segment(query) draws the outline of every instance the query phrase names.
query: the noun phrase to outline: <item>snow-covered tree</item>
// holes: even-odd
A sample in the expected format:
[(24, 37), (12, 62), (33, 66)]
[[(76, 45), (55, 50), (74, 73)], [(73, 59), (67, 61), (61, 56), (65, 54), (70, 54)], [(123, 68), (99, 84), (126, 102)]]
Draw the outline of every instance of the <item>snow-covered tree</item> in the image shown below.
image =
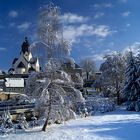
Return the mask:
[(117, 96), (117, 104), (119, 104), (120, 100), (120, 91), (122, 88), (123, 82), (124, 80), (125, 66), (124, 58), (123, 58), (122, 54), (118, 53), (113, 53), (115, 54), (107, 55), (105, 57), (105, 62), (102, 63), (100, 67), (100, 71), (102, 72), (100, 79), (101, 85), (101, 87), (103, 91), (104, 92), (108, 94), (109, 93), (113, 94), (112, 93), (116, 96)]
[(25, 114), (23, 113), (22, 113), (18, 116), (17, 120), (18, 124), (18, 128), (26, 130), (24, 129), (28, 129), (29, 126), (26, 120)]
[(46, 119), (45, 123), (42, 129), (45, 132), (46, 128), (50, 122), (55, 123), (53, 122), (59, 121), (59, 122), (73, 118), (74, 118), (74, 112), (76, 107), (76, 103), (79, 102), (83, 102), (84, 100), (80, 91), (74, 88), (76, 81), (80, 84), (81, 81), (78, 74), (77, 76), (77, 80), (72, 82), (71, 76), (69, 75), (61, 69), (61, 65), (63, 64), (65, 60), (64, 58), (69, 58), (70, 49), (69, 48), (69, 42), (63, 39), (63, 32), (62, 27), (60, 23), (60, 12), (59, 7), (55, 6), (53, 5), (55, 4), (50, 3), (50, 4), (42, 8), (40, 13), (39, 28), (39, 33), (38, 33), (40, 40), (45, 46), (47, 49), (47, 61), (45, 65), (45, 68), (43, 72), (35, 73), (31, 74), (27, 81), (27, 85), (25, 91), (26, 94), (33, 99), (35, 99), (36, 109), (39, 113), (39, 115), (44, 116)]
[[(84, 102), (84, 98), (82, 97), (82, 93), (78, 90), (74, 88), (74, 83), (71, 79), (71, 75), (70, 77), (66, 72), (59, 70), (54, 70), (56, 69), (51, 70), (49, 69), (45, 74), (44, 72), (44, 77), (43, 77), (43, 73), (40, 73), (32, 75), (28, 78), (25, 93), (28, 94), (29, 97), (36, 100), (36, 109), (39, 113), (42, 117), (42, 115), (46, 117), (46, 122), (47, 126), (50, 121), (53, 123), (56, 121), (63, 121), (74, 118), (74, 112), (76, 111), (76, 107), (77, 103), (82, 102)], [(45, 126), (43, 130), (47, 129), (46, 128), (46, 125)], [(43, 79), (41, 78), (45, 79), (42, 81), (39, 79)], [(35, 81), (33, 80), (36, 79)]]
[(5, 111), (4, 111), (1, 119), (2, 123), (0, 127), (0, 133), (9, 133), (14, 131), (14, 126), (12, 122), (12, 118), (10, 114), (9, 110)]
[(36, 118), (35, 112), (32, 113), (31, 122), (31, 126), (33, 127), (38, 125), (37, 116)]
[(63, 63), (64, 59), (68, 57), (70, 53), (70, 43), (66, 40), (63, 37), (63, 27), (61, 22), (60, 13), (60, 8), (52, 3), (49, 4), (44, 6), (43, 6), (40, 11), (39, 16), (38, 34), (39, 39), (45, 46), (47, 50), (47, 58), (48, 60), (53, 58), (56, 61), (60, 63)]
[(130, 52), (127, 66), (125, 76), (125, 83), (124, 88), (122, 92), (122, 94), (125, 100), (127, 100), (127, 110), (135, 110), (139, 111), (140, 109), (139, 104), (138, 106), (137, 102), (140, 98), (140, 82), (139, 84), (140, 78), (139, 79), (140, 73), (140, 68), (138, 64), (137, 63), (136, 59), (133, 55), (132, 52)]
[(50, 121), (53, 123), (57, 121), (61, 122), (62, 121), (74, 118), (74, 111), (76, 111), (76, 106), (77, 102), (84, 102), (84, 100), (80, 91), (74, 88), (75, 84), (75, 81), (77, 85), (77, 83), (81, 83), (79, 79), (80, 79), (78, 74), (77, 77), (78, 80), (74, 81), (73, 82), (70, 75), (69, 75), (65, 72), (61, 70), (59, 70), (58, 64), (54, 60), (50, 59), (46, 65), (46, 70), (45, 72), (35, 73), (31, 74), (27, 81), (27, 85), (25, 91), (26, 94), (31, 98), (36, 100), (36, 109), (39, 113), (40, 114), (45, 116), (46, 118), (46, 123), (44, 124), (43, 131), (45, 131), (47, 126)]
[(96, 67), (95, 62), (93, 59), (89, 58), (85, 58), (83, 59), (82, 59), (80, 63), (82, 68), (83, 68), (83, 70), (86, 74), (86, 78), (88, 81), (90, 74), (94, 73), (96, 71)]
[(11, 128), (13, 124), (11, 118), (12, 120), (9, 110), (3, 112), (5, 113), (2, 115), (4, 126), (7, 128)]

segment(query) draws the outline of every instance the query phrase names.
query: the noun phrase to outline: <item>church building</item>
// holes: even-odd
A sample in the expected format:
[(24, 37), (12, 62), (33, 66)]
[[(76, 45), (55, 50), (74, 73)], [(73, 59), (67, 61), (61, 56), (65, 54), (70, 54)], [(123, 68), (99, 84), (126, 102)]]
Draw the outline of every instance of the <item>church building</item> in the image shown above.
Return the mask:
[(32, 72), (36, 72), (40, 71), (40, 67), (38, 58), (32, 56), (32, 54), (30, 50), (30, 45), (28, 41), (27, 37), (25, 37), (25, 41), (22, 43), (20, 55), (19, 57), (14, 59), (12, 64), (12, 68), (9, 69), (8, 73), (11, 74), (28, 74)]

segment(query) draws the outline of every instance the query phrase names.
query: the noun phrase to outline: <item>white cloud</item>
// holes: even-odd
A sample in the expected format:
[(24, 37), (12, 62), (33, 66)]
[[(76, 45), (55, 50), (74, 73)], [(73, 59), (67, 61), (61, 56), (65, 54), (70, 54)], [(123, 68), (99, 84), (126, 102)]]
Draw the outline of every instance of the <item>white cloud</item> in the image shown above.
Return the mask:
[(93, 60), (98, 61), (103, 61), (104, 54), (95, 54), (92, 56)]
[(3, 47), (0, 47), (0, 51), (6, 51), (7, 49)]
[(31, 23), (29, 22), (25, 22), (17, 26), (17, 29), (21, 30), (19, 31), (24, 31), (28, 29), (30, 27)]
[(130, 11), (125, 11), (127, 12), (122, 13), (123, 18), (124, 17), (128, 17), (131, 13)]
[[(64, 31), (64, 38), (69, 40), (73, 43), (78, 43), (80, 42), (82, 37), (95, 37), (104, 38), (110, 35), (116, 31), (112, 31), (109, 26), (103, 25), (92, 25), (87, 24), (87, 22), (89, 19), (88, 17), (80, 16), (76, 14), (68, 13), (65, 14), (60, 17), (60, 18), (65, 24), (63, 31)], [(97, 12), (94, 18), (98, 18), (105, 15), (104, 14), (103, 12), (99, 12), (98, 14)], [(103, 4), (103, 6), (109, 7), (112, 4)], [(77, 23), (79, 24), (76, 24)]]
[(131, 45), (126, 47), (123, 51), (123, 53), (128, 52), (131, 50), (135, 55), (139, 54), (140, 52), (140, 42), (135, 42)]
[(103, 61), (106, 54), (107, 55), (112, 54), (116, 54), (117, 52), (113, 50), (107, 49), (105, 50), (100, 53), (94, 53), (94, 51), (92, 56), (95, 61)]
[(114, 6), (110, 3), (103, 3), (101, 4), (94, 4), (94, 7), (97, 8), (110, 8)]
[(65, 26), (64, 29), (64, 38), (68, 39), (69, 40), (73, 43), (75, 43), (76, 42), (78, 38), (83, 37), (87, 37), (94, 36), (102, 38), (104, 38), (114, 33), (116, 31), (112, 31), (109, 26), (103, 25), (91, 25), (83, 24), (79, 26)]
[(103, 38), (108, 36), (109, 35), (110, 35), (114, 32), (116, 31), (111, 31), (109, 27), (109, 26), (104, 25), (100, 25), (96, 27), (95, 28), (93, 34), (99, 37), (103, 37)]
[(78, 16), (80, 15), (69, 13), (67, 13), (63, 15), (59, 18), (65, 23), (82, 23), (87, 21), (88, 19), (88, 17)]
[(103, 12), (99, 12), (95, 14), (94, 18), (96, 19), (104, 16), (104, 13)]
[(18, 16), (18, 12), (14, 10), (11, 10), (8, 15), (13, 18), (17, 17)]

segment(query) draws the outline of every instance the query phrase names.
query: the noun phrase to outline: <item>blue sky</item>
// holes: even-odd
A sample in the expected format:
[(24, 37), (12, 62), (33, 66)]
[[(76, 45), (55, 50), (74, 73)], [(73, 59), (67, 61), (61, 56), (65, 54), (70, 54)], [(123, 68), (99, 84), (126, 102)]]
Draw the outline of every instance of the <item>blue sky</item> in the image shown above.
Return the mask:
[[(98, 66), (102, 62), (102, 58), (106, 53), (110, 53), (113, 51), (118, 51), (123, 52), (130, 47), (136, 52), (138, 51), (140, 44), (140, 8), (139, 9), (140, 1), (138, 0), (77, 0), (52, 0), (53, 4), (60, 6), (64, 28), (64, 37), (72, 42), (72, 50), (71, 54), (78, 63), (81, 59), (85, 57), (90, 57), (97, 61)], [(19, 57), (20, 48), (25, 36), (29, 36), (28, 37), (31, 43), (36, 40), (36, 36), (37, 24), (39, 8), (43, 5), (51, 2), (47, 0), (0, 0), (0, 69), (6, 70), (10, 67), (14, 57)]]

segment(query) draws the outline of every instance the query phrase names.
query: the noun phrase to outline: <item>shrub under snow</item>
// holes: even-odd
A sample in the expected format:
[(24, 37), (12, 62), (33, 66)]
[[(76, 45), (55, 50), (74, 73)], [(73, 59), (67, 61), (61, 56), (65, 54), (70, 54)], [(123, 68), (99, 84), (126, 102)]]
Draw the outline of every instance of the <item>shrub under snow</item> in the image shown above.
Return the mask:
[(85, 105), (86, 106), (82, 107), (81, 111), (82, 110), (84, 109), (83, 108), (86, 108), (88, 113), (90, 114), (88, 115), (93, 115), (97, 112), (103, 113), (108, 112), (115, 110), (115, 102), (109, 98), (105, 98), (97, 95), (98, 96), (91, 96), (87, 97), (86, 102), (85, 100)]

